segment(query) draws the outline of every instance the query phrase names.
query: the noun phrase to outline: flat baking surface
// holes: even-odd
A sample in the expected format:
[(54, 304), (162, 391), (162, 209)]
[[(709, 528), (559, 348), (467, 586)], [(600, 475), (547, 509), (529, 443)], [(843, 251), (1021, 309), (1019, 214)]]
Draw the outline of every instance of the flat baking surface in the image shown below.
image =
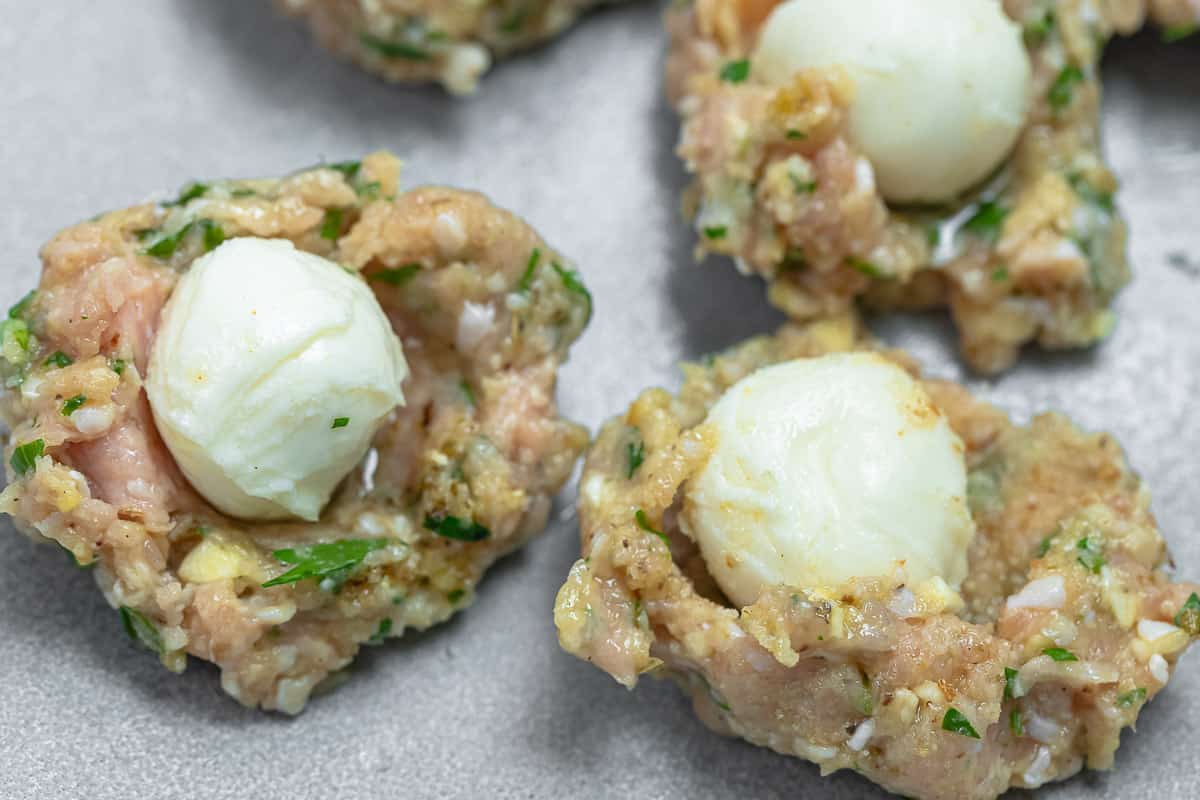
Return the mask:
[[(683, 175), (672, 152), (677, 125), (662, 101), (660, 11), (653, 2), (596, 13), (564, 40), (494, 71), (476, 98), (456, 102), (438, 91), (391, 88), (318, 52), (299, 28), (275, 17), (264, 0), (52, 1), (0, 0), (0, 63), (7, 78), (0, 99), (0, 159), (6, 184), (1, 226), (0, 301), (6, 307), (36, 282), (37, 248), (57, 230), (106, 209), (166, 195), (193, 177), (270, 175), (387, 146), (407, 160), (406, 187), (432, 181), (480, 189), (527, 218), (557, 247), (574, 257), (596, 298), (596, 316), (561, 377), (560, 400), (567, 414), (594, 427), (651, 384), (678, 385), (677, 363), (776, 326), (758, 281), (738, 278), (725, 260), (696, 265), (676, 206)], [(348, 684), (295, 719), (244, 710), (220, 691), (215, 669), (194, 659), (179, 678), (129, 641), (90, 578), (54, 547), (34, 545), (0, 522), (0, 798), (411, 798), (416, 797), (873, 798), (885, 795), (850, 772), (821, 780), (816, 767), (707, 732), (672, 684), (646, 679), (633, 694), (558, 649), (551, 617), (554, 595), (579, 549), (569, 502), (545, 536), (497, 567), (481, 586), (477, 605), (445, 626), (364, 652)], [(972, 386), (1022, 419), (1037, 409), (1063, 409), (1085, 427), (1114, 431), (1155, 493), (1155, 509), (1182, 576), (1200, 575), (1200, 41), (1167, 46), (1149, 34), (1113, 45), (1107, 63), (1107, 150), (1125, 186), (1118, 202), (1131, 221), (1135, 284), (1121, 296), (1117, 335), (1095, 352), (1055, 357), (1036, 355), (1001, 380)], [(1051, 798), (1182, 798), (1200, 795), (1195, 756), (1200, 704), (1200, 657), (1188, 655), (1168, 689), (1141, 714), (1138, 734), (1126, 733), (1114, 773), (1086, 775), (1044, 792)], [(879, 332), (914, 349), (937, 375), (960, 375), (945, 319), (890, 319)]]

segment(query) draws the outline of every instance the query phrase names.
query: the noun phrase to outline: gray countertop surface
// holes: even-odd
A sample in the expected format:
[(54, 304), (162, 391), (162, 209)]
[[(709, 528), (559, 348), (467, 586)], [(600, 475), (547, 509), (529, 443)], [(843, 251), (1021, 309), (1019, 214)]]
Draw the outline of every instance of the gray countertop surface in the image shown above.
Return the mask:
[[(435, 90), (390, 87), (317, 51), (302, 31), (256, 0), (0, 0), (0, 63), (7, 78), (0, 96), (0, 163), (7, 182), (0, 222), (0, 307), (17, 300), (38, 278), (37, 248), (57, 230), (100, 211), (166, 195), (193, 177), (268, 175), (386, 147), (407, 159), (405, 186), (434, 182), (476, 188), (529, 219), (555, 246), (575, 258), (596, 298), (596, 317), (561, 375), (559, 398), (567, 414), (594, 427), (651, 384), (678, 384), (677, 362), (773, 328), (779, 321), (757, 281), (737, 277), (727, 261), (691, 262), (692, 236), (676, 212), (684, 175), (672, 152), (678, 126), (662, 100), (660, 7), (644, 2), (596, 13), (559, 42), (499, 67), (472, 100), (454, 100)], [(484, 580), (476, 606), (440, 628), (363, 653), (348, 684), (295, 719), (245, 710), (221, 693), (215, 669), (194, 659), (183, 677), (172, 676), (129, 641), (90, 578), (53, 547), (37, 547), (0, 521), (0, 796), (7, 798), (382, 798), (407, 797), (872, 798), (885, 796), (857, 775), (820, 779), (816, 767), (707, 732), (673, 685), (646, 679), (633, 693), (558, 649), (551, 616), (552, 600), (579, 548), (567, 491), (547, 535), (500, 565)], [(1111, 341), (1092, 352), (1053, 356), (1033, 354), (1003, 379), (970, 385), (1022, 419), (1041, 409), (1063, 409), (1085, 427), (1114, 431), (1155, 493), (1155, 509), (1182, 575), (1200, 579), (1200, 183), (1200, 41), (1167, 46), (1149, 33), (1112, 46), (1107, 61), (1106, 149), (1125, 185), (1118, 201), (1131, 222), (1135, 284), (1120, 297), (1121, 324)], [(1194, 767), (1200, 707), (1200, 659), (1191, 654), (1123, 743), (1114, 772), (1083, 776), (1043, 792), (1053, 798), (1180, 798), (1200, 796), (1200, 772)], [(933, 315), (879, 321), (879, 332), (914, 351), (936, 375), (963, 377), (946, 319)]]

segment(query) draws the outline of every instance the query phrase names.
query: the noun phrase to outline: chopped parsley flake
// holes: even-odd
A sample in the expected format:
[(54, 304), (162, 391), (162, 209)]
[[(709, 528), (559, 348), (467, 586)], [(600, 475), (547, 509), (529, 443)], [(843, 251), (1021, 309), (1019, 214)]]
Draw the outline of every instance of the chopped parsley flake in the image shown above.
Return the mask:
[(326, 168), (336, 171), (342, 174), (346, 180), (351, 181), (357, 176), (361, 168), (361, 161), (346, 161), (344, 162), (338, 162), (325, 165)]
[(529, 11), (527, 7), (522, 6), (516, 9), (503, 20), (500, 25), (500, 30), (505, 33), (510, 34), (514, 34), (519, 32), (523, 28), (528, 17)]
[(19, 319), (23, 318), (36, 298), (37, 290), (31, 290), (8, 310), (7, 315), (9, 319)]
[(408, 283), (423, 267), (418, 263), (410, 263), (397, 268), (390, 268), (377, 271), (368, 276), (368, 281), (379, 281), (391, 286), (398, 287)]
[(207, 193), (210, 187), (206, 184), (197, 182), (193, 182), (186, 187), (174, 201), (169, 202), (162, 204), (167, 207), (178, 206), (184, 205), (192, 200), (202, 197)]
[(133, 639), (152, 651), (161, 655), (165, 650), (161, 635), (157, 627), (150, 619), (140, 612), (127, 606), (120, 606), (119, 611), (122, 624), (127, 634)]
[(1024, 736), (1024, 729), (1021, 711), (1017, 709), (1013, 709), (1010, 713), (1009, 720), (1010, 729), (1015, 736), (1020, 737)]
[(1094, 574), (1099, 574), (1101, 569), (1107, 562), (1101, 554), (1102, 550), (1100, 545), (1086, 537), (1078, 541), (1076, 547), (1081, 552), (1076, 561)]
[(327, 240), (336, 241), (340, 235), (343, 222), (343, 210), (339, 208), (331, 208), (326, 211), (324, 217), (320, 231), (320, 237)]
[(350, 421), (350, 417), (337, 417), (332, 420), (331, 429), (338, 429), (347, 427)]
[(852, 268), (873, 279), (881, 279), (885, 277), (884, 273), (876, 266), (872, 263), (866, 260), (851, 256), (846, 258), (846, 264)]
[(518, 291), (522, 293), (528, 292), (531, 287), (534, 276), (541, 257), (541, 252), (539, 248), (534, 248), (531, 253), (525, 269), (518, 284)]
[(626, 446), (627, 462), (627, 478), (632, 479), (637, 471), (643, 463), (645, 456), (644, 443), (640, 438), (636, 441), (628, 442)]
[(638, 509), (635, 514), (635, 521), (639, 528), (660, 538), (670, 550), (670, 539), (665, 533), (656, 529), (650, 522), (648, 516), (644, 510)]
[(1059, 72), (1048, 92), (1047, 99), (1052, 109), (1056, 112), (1063, 110), (1072, 103), (1074, 96), (1074, 85), (1083, 81), (1084, 75), (1078, 66), (1068, 65)]
[(44, 454), (45, 446), (44, 440), (40, 438), (21, 445), (15, 448), (10, 460), (10, 464), (17, 476), (23, 476), (34, 470), (36, 463), (36, 459)]
[(964, 715), (955, 708), (949, 708), (945, 714), (941, 726), (943, 730), (951, 732), (971, 738), (977, 739), (981, 738), (979, 734)]
[(64, 401), (61, 411), (62, 416), (70, 416), (87, 402), (87, 397), (82, 394), (78, 394)]
[(477, 403), (473, 389), (467, 379), (464, 377), (459, 380), (459, 389), (467, 403), (472, 408), (476, 407)]
[(391, 618), (384, 618), (380, 623), (375, 633), (368, 640), (368, 644), (381, 644), (390, 633), (393, 627), (393, 622)]
[(173, 234), (168, 236), (162, 236), (145, 250), (146, 254), (161, 260), (169, 260), (174, 254), (182, 241), (195, 226), (195, 222), (189, 222)]
[(1004, 667), (1004, 678), (1005, 682), (1004, 695), (1004, 699), (1014, 699), (1017, 695), (1018, 687), (1017, 683), (1018, 675), (1018, 670), (1008, 667)]
[(54, 366), (58, 368), (65, 368), (73, 363), (73, 360), (62, 351), (60, 350), (55, 352), (44, 361), (45, 366)]
[(125, 360), (117, 358), (109, 360), (109, 366), (111, 370), (119, 376), (123, 374), (127, 365)]
[(321, 588), (336, 591), (368, 554), (388, 545), (388, 539), (345, 539), (292, 549), (275, 550), (272, 555), (281, 562), (296, 566), (279, 576), (261, 585), (265, 588), (291, 583), (311, 578), (321, 579)]
[(993, 271), (991, 277), (993, 282), (1001, 283), (1009, 280), (1010, 274), (1006, 265), (998, 265)]
[(1026, 24), (1024, 28), (1024, 35), (1027, 42), (1031, 45), (1036, 45), (1045, 42), (1053, 31), (1056, 25), (1056, 19), (1054, 10), (1047, 10), (1041, 17), (1032, 22)]
[(377, 198), (382, 188), (381, 182), (377, 181), (372, 181), (355, 187), (356, 194), (361, 197), (372, 200)]
[(1048, 536), (1042, 539), (1036, 551), (1036, 558), (1044, 558), (1051, 548), (1053, 540), (1053, 536)]
[(1200, 31), (1200, 25), (1193, 23), (1187, 23), (1178, 25), (1169, 26), (1164, 29), (1162, 36), (1164, 42), (1169, 43), (1173, 43), (1189, 37)]
[(732, 83), (740, 83), (744, 81), (749, 77), (751, 65), (749, 59), (743, 59), (727, 62), (718, 73), (721, 80)]
[(1077, 656), (1071, 652), (1063, 648), (1057, 647), (1051, 647), (1043, 650), (1043, 654), (1049, 657), (1056, 662), (1074, 662), (1078, 661)]
[(804, 140), (808, 138), (807, 133), (796, 129), (788, 129), (785, 135), (788, 140)]
[(209, 219), (204, 219), (199, 222), (203, 230), (203, 244), (204, 252), (208, 252), (215, 249), (225, 241), (225, 233), (222, 226), (218, 223)]
[(818, 181), (814, 180), (806, 181), (802, 180), (794, 175), (789, 175), (794, 191), (798, 194), (810, 194), (815, 192), (818, 186)]
[(585, 324), (591, 320), (593, 309), (593, 300), (590, 292), (583, 283), (576, 271), (565, 268), (557, 263), (552, 263), (553, 268), (567, 289), (583, 298), (586, 304), (586, 311)]
[(1142, 686), (1128, 692), (1118, 695), (1116, 702), (1119, 707), (1126, 708), (1143, 702), (1147, 696), (1147, 689)]
[(386, 58), (396, 58), (414, 61), (428, 61), (431, 57), (430, 52), (426, 49), (410, 42), (390, 41), (365, 33), (360, 36), (361, 43), (369, 49)]
[(1192, 593), (1176, 615), (1174, 619), (1175, 625), (1179, 627), (1192, 636), (1200, 635), (1200, 597), (1196, 593)]
[(703, 228), (703, 232), (706, 238), (713, 240), (717, 240), (724, 239), (727, 234), (727, 226), (707, 226)]
[(975, 214), (970, 217), (964, 224), (964, 229), (976, 235), (986, 238), (995, 238), (998, 234), (1009, 211), (1006, 207), (994, 201), (986, 201), (980, 204)]
[(428, 515), (424, 521), (424, 527), (442, 537), (458, 541), (469, 542), (477, 542), (486, 539), (490, 536), (490, 531), (484, 526), (472, 520), (464, 520), (454, 516), (448, 516)]
[(448, 602), (453, 605), (457, 604), (462, 600), (466, 593), (465, 589), (459, 588), (453, 590), (446, 595)]

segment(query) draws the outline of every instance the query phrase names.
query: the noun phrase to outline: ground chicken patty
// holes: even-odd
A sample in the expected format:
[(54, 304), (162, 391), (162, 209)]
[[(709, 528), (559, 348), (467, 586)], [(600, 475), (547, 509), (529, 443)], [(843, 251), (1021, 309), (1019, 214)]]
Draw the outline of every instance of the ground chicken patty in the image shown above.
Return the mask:
[(1148, 508), (1150, 498), (1109, 435), (1083, 433), (1058, 414), (1044, 414), (1023, 427), (953, 383), (925, 379), (924, 386), (966, 446), (970, 508), (978, 530), (969, 552), (970, 573), (959, 595), (937, 581), (916, 587), (886, 579), (856, 580), (831, 593), (776, 586), (740, 612), (721, 595), (696, 546), (676, 524), (683, 490), (711, 453), (713, 432), (700, 423), (725, 390), (758, 368), (777, 362), (853, 350), (874, 349), (916, 374), (911, 362), (865, 338), (856, 320), (843, 316), (801, 326), (791, 322), (774, 336), (756, 338), (701, 363), (684, 366), (685, 382), (677, 397), (656, 388), (643, 393), (626, 413), (605, 425), (589, 453), (580, 486), (581, 553), (557, 599), (555, 618), (562, 646), (632, 688), (642, 673), (672, 678), (691, 694), (697, 714), (715, 730), (818, 763), (824, 773), (849, 768), (904, 796), (927, 798), (993, 798), (1012, 787), (1034, 787), (1090, 768), (1111, 768), (1122, 728), (1133, 724), (1142, 706), (1167, 684), (1172, 666), (1200, 627), (1200, 601), (1193, 585), (1170, 582), (1166, 549)]
[(792, 85), (777, 89), (758, 80), (748, 59), (776, 0), (698, 0), (673, 6), (666, 16), (671, 42), (667, 71), (668, 94), (684, 121), (678, 152), (695, 178), (684, 203), (702, 238), (698, 249), (734, 256), (741, 271), (765, 277), (771, 302), (799, 321), (843, 311), (860, 298), (877, 309), (918, 309), (948, 306), (959, 328), (966, 361), (989, 374), (1010, 367), (1024, 343), (1036, 342), (1048, 348), (1084, 347), (1106, 336), (1113, 327), (1112, 299), (1130, 278), (1125, 252), (1126, 228), (1112, 201), (1117, 182), (1101, 155), (1099, 59), (1110, 36), (1138, 31), (1148, 12), (1174, 32), (1194, 29), (1200, 10), (1192, 0), (1115, 0), (1004, 0), (1006, 14), (1021, 24), (1033, 67), (1033, 104), (1017, 148), (995, 176), (953, 208), (889, 208), (877, 190), (869, 163), (847, 139), (848, 111), (855, 87), (841, 69), (812, 69), (798, 74)]
[[(106, 213), (58, 234), (42, 251), (44, 270), (38, 290), (12, 310), (4, 328), (4, 417), (13, 431), (5, 452), (9, 483), (0, 505), (28, 535), (56, 541), (93, 573), (128, 630), (175, 671), (183, 670), (189, 653), (219, 665), (224, 689), (244, 704), (296, 713), (322, 678), (348, 665), (360, 646), (438, 623), (469, 604), (486, 567), (542, 530), (552, 502), (588, 439), (585, 429), (559, 418), (554, 399), (556, 371), (591, 316), (591, 299), (575, 272), (527, 224), (474, 193), (428, 186), (396, 195), (400, 162), (381, 152), (358, 162), (318, 166), (281, 179), (193, 183), (177, 200)], [(411, 373), (404, 386), (407, 404), (390, 415), (360, 466), (346, 479), (317, 523), (248, 523), (220, 515), (188, 486), (156, 432), (142, 384), (161, 309), (181, 273), (201, 254), (234, 236), (282, 238), (365, 276), (404, 344)], [(88, 415), (59, 413), (65, 399), (86, 395)]]
[(475, 91), (479, 78), (490, 68), (493, 59), (533, 46), (560, 33), (588, 8), (615, 0), (276, 0), (287, 13), (306, 19), (316, 38), (323, 46), (392, 82), (437, 82), (453, 93), (466, 94)]

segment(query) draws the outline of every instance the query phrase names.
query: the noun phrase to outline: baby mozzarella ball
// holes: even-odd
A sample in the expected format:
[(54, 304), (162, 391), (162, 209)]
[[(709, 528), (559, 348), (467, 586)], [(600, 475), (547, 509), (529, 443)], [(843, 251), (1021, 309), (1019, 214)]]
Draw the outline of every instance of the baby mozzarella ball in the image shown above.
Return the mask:
[(1031, 66), (1019, 27), (1005, 15), (998, 0), (838, 0), (789, 0), (776, 7), (764, 25), (753, 61), (754, 72), (776, 85), (789, 84), (799, 69), (843, 66), (856, 85), (849, 123), (850, 138), (873, 164), (879, 189), (888, 201), (900, 203), (936, 203), (948, 201), (981, 181), (1000, 165), (1014, 145), (1022, 129), (1030, 98)]
[(938, 576), (957, 589), (967, 572), (966, 551), (975, 529), (966, 504), (966, 473), (962, 443), (919, 384), (899, 367), (874, 354), (846, 354), (799, 360), (765, 368), (734, 384), (712, 408), (706, 422), (716, 434), (715, 449), (703, 469), (686, 486), (682, 520), (685, 530), (697, 541), (710, 572), (727, 596), (741, 607), (754, 603), (764, 588), (783, 586), (833, 590), (853, 578), (889, 576), (900, 566), (912, 582)]
[(317, 519), (336, 486), (363, 457), (378, 426), (403, 400), (401, 385), (408, 372), (402, 348), (377, 300), (363, 281), (329, 260), (297, 250), (289, 241), (237, 237), (195, 262), (179, 281), (162, 314), (149, 365), (146, 388), (156, 424), (170, 452), (197, 491), (221, 511), (244, 519)]

